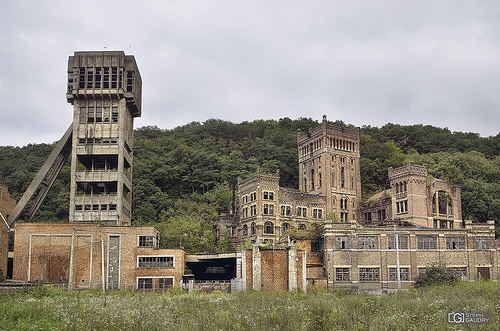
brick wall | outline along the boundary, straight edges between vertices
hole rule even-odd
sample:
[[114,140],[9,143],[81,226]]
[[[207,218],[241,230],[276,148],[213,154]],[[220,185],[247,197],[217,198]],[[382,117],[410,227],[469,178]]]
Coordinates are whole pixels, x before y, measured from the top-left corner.
[[[91,282],[97,287],[101,280],[103,263],[101,241],[104,247],[104,276],[108,286],[112,280],[114,286],[118,287],[117,281],[120,287],[135,288],[137,284],[137,277],[173,277],[175,285],[179,285],[184,271],[185,258],[183,250],[170,250],[156,249],[152,247],[139,247],[139,235],[158,235],[158,230],[153,227],[103,226],[92,223],[16,223],[15,230],[14,271],[13,278],[16,280],[67,283],[70,277],[71,244],[73,239],[73,283],[77,286],[88,286]],[[157,256],[174,256],[174,268],[138,268],[138,256]],[[109,250],[109,243],[117,239],[117,249],[114,253]],[[115,254],[117,262],[109,268],[108,260]],[[113,267],[116,272],[116,278],[112,278],[113,272]]]

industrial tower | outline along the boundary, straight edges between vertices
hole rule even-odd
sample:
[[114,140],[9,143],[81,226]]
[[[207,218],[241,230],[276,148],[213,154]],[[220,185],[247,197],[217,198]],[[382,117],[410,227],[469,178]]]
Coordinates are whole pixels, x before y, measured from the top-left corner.
[[69,57],[68,68],[67,102],[72,104],[74,113],[72,131],[70,205],[69,222],[100,222],[107,225],[131,225],[132,184],[133,132],[133,119],[141,116],[141,93],[142,81],[134,56],[126,55],[120,51],[88,51],[76,53]]

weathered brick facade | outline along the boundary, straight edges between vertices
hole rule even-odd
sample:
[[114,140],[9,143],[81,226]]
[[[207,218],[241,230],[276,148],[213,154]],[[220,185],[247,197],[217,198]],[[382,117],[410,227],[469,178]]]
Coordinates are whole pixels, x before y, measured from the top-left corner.
[[[364,227],[354,222],[346,224],[326,224],[324,233],[326,266],[329,286],[365,289],[372,290],[393,289],[397,288],[397,265],[399,261],[401,287],[407,288],[426,267],[434,264],[454,268],[457,274],[464,279],[470,280],[483,279],[500,279],[498,269],[500,265],[499,242],[495,240],[494,227],[494,222],[490,221],[486,224],[473,224],[467,221],[464,229],[435,229],[412,226],[404,227]],[[395,239],[396,233],[398,237],[398,247]]]
[[184,270],[185,261],[184,252],[176,249],[170,250],[156,248],[159,235],[158,230],[153,227],[102,226],[98,224],[85,223],[16,223],[15,228],[14,279],[24,281],[36,281],[54,283],[67,283],[75,287],[101,287],[103,275],[106,288],[128,288],[132,289],[158,287],[163,284],[167,286],[180,284]]
[[0,183],[0,249],[0,270],[2,270],[3,275],[6,276],[8,267],[8,257],[9,235],[9,228],[7,224],[7,220],[9,215],[12,211],[16,204],[16,200],[11,198],[6,185]]

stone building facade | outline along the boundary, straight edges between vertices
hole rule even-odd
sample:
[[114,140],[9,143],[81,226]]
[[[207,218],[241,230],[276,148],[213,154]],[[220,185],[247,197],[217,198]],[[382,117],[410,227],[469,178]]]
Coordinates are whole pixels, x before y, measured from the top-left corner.
[[[500,280],[500,256],[498,248],[498,242],[495,238],[493,221],[483,224],[473,224],[469,221],[465,221],[465,227],[460,229],[438,229],[415,226],[363,226],[353,221],[348,223],[333,223],[325,224],[324,233],[324,246],[325,264],[328,280],[328,287],[353,288],[367,290],[388,290],[400,288],[407,288],[414,282],[418,275],[430,265],[438,265],[451,268],[464,280],[491,279]],[[398,265],[399,267],[399,287],[398,284]]]
[[461,201],[461,190],[459,186],[453,186],[446,182],[429,176],[427,165],[418,165],[410,161],[407,165],[394,169],[389,167],[388,172],[390,189],[370,197],[360,208],[360,222],[364,224],[404,223],[409,223],[428,228],[453,229],[463,228]]
[[158,249],[159,232],[156,228],[147,226],[141,227],[105,226],[93,223],[18,223],[15,226],[14,279],[24,281],[67,284],[74,288],[98,288],[117,289],[121,288],[134,289],[156,289],[181,284],[185,263],[184,251],[179,249]]
[[[236,216],[237,228],[236,233],[241,243],[252,239],[254,244],[278,243],[292,245],[288,236],[290,229],[307,230],[310,224],[315,223],[320,226],[320,243],[314,247],[309,246],[305,249],[307,257],[305,272],[307,286],[313,289],[315,283],[322,287],[338,286],[371,290],[388,290],[400,287],[408,287],[427,266],[434,264],[453,268],[462,279],[499,279],[499,244],[495,237],[493,220],[484,225],[462,220],[461,191],[459,187],[429,176],[427,165],[418,165],[412,162],[395,169],[388,169],[390,188],[378,193],[361,203],[360,153],[359,131],[332,126],[323,118],[323,122],[316,128],[297,135],[299,172],[299,190],[279,187],[279,174],[263,174],[258,170],[256,175],[238,181],[239,210]],[[399,245],[395,246],[396,235]]]

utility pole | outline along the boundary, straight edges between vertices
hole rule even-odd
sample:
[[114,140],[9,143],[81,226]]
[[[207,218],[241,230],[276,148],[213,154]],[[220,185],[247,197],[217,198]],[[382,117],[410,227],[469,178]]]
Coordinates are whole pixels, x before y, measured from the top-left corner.
[[104,247],[103,240],[101,237],[101,282],[102,292],[105,293],[105,286],[104,269],[105,271],[104,262]]
[[74,248],[75,234],[76,230],[73,228],[71,243],[70,261],[70,265],[68,285],[68,291],[72,291],[73,287],[73,274],[74,254]]
[[395,240],[396,256],[397,274],[397,283],[398,291],[402,290],[401,289],[400,269],[399,252],[399,241],[397,229],[397,225],[395,224],[394,223]]

